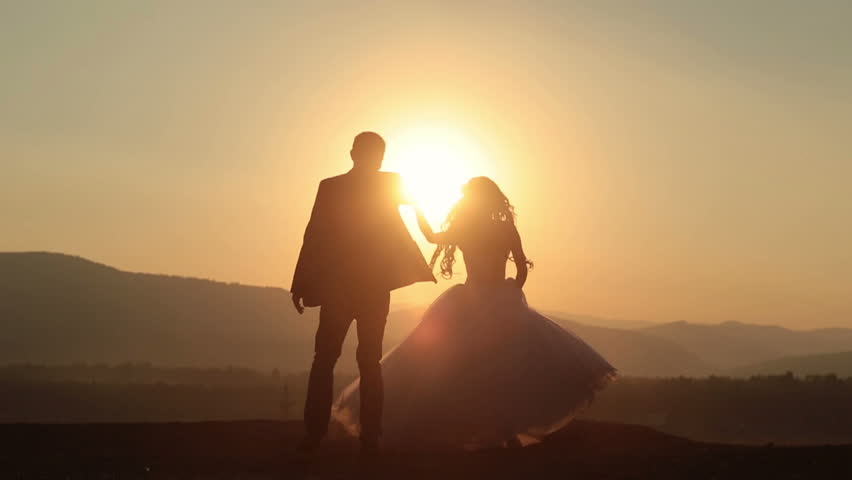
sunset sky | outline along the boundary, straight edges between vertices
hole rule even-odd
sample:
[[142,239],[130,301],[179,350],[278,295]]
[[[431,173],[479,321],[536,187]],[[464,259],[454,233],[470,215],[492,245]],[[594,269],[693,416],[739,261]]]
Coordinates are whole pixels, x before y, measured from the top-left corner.
[[[46,250],[79,255],[126,270],[202,277],[231,282],[288,287],[318,181],[349,169],[351,137],[363,130],[379,131],[389,142],[385,169],[403,172],[413,184],[436,227],[462,182],[472,175],[492,176],[515,204],[526,251],[536,264],[526,288],[530,304],[538,309],[636,320],[775,323],[793,328],[852,325],[852,1],[667,1],[537,2],[31,1],[0,3],[0,251]],[[445,281],[395,292],[396,303],[426,303],[452,283]]]

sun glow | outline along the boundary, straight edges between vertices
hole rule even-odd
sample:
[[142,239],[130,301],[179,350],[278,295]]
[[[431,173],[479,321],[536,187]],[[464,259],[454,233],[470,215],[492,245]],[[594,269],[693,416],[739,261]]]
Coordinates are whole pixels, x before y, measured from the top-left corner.
[[407,193],[418,203],[434,228],[438,229],[451,208],[461,196],[461,187],[472,177],[491,174],[491,168],[482,149],[468,136],[463,131],[447,127],[419,127],[407,129],[388,138],[388,145],[386,166],[388,170],[399,172],[403,176]]

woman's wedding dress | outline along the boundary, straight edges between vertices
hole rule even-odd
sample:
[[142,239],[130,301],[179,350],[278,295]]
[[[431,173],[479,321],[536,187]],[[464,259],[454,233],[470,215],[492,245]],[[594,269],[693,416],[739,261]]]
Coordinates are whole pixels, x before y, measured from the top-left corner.
[[[582,340],[528,306],[522,291],[509,280],[503,283],[482,286],[470,284],[452,286],[435,300],[424,314],[422,320],[406,339],[382,359],[384,386],[383,440],[386,445],[400,447],[424,444],[474,448],[500,445],[517,439],[524,443],[530,443],[563,426],[614,376],[615,370],[604,358]],[[358,379],[343,391],[333,407],[333,417],[353,435],[358,434],[359,386]]]

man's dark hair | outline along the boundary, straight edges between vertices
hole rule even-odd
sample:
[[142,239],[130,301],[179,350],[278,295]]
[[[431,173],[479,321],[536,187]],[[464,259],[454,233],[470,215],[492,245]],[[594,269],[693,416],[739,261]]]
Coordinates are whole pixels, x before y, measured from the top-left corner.
[[380,135],[374,132],[368,131],[358,134],[354,139],[352,149],[360,151],[370,151],[379,150],[384,152],[385,148],[385,141]]

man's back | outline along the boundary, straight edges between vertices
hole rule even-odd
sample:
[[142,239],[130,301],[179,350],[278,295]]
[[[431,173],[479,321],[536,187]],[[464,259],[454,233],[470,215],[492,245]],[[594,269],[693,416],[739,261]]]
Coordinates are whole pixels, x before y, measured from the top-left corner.
[[323,296],[330,294],[354,294],[367,290],[391,290],[419,281],[433,281],[432,277],[418,248],[412,239],[399,214],[398,206],[403,202],[401,178],[397,173],[353,170],[345,174],[323,180],[320,185],[294,280],[293,290],[304,287],[308,304],[321,304]]
[[325,179],[320,184],[317,201],[327,202],[321,208],[327,209],[322,213],[329,223],[328,228],[333,229],[335,234],[340,235],[347,239],[359,240],[372,234],[385,223],[399,221],[398,206],[402,203],[401,182],[398,174],[386,172],[350,172],[345,174]]
[[323,180],[320,188],[326,190],[328,206],[328,240],[334,244],[328,251],[330,261],[336,264],[334,282],[348,290],[355,288],[385,288],[381,280],[385,273],[385,259],[401,224],[398,208],[400,196],[396,192],[399,179],[398,175],[382,172],[349,173]]

